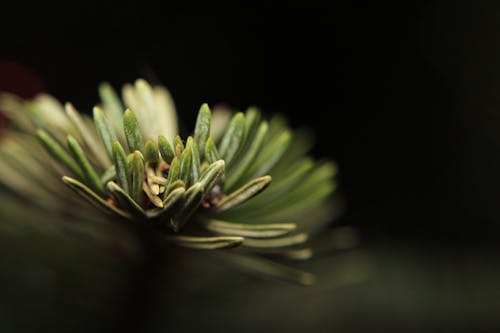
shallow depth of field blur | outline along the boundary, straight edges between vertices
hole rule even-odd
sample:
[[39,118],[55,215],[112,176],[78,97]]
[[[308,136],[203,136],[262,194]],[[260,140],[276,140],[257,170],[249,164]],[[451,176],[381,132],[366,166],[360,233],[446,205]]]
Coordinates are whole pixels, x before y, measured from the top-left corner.
[[[10,18],[0,23],[3,32],[0,44],[0,88],[28,97],[44,90],[88,113],[97,99],[96,85],[105,79],[117,87],[141,77],[160,82],[171,90],[181,119],[181,130],[192,129],[200,103],[227,104],[241,109],[255,104],[265,112],[286,114],[294,128],[309,127],[317,135],[313,156],[336,159],[340,170],[340,193],[345,203],[344,211],[331,225],[355,229],[357,246],[351,250],[321,251],[315,259],[296,265],[317,275],[318,283],[308,288],[239,271],[210,254],[169,247],[151,259],[133,261],[116,250],[116,244],[99,244],[79,233],[56,237],[42,231],[50,212],[34,213],[14,200],[0,202],[0,332],[60,331],[85,332],[189,332],[229,330],[239,332],[491,332],[500,331],[500,268],[498,264],[500,225],[500,31],[500,4],[427,1],[398,5],[344,2],[327,8],[318,5],[239,9],[234,11],[160,8],[151,3],[102,5],[99,9],[81,1],[67,14],[57,13],[41,4],[4,9]],[[12,218],[14,211],[30,220],[29,227]],[[339,241],[333,233],[330,241]]]

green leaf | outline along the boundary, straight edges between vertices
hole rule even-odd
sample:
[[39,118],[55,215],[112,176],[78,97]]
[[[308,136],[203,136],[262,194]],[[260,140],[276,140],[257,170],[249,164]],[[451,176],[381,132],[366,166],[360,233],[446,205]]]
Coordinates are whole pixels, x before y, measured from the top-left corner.
[[160,185],[164,186],[168,185],[168,179],[167,179],[163,177],[154,175],[153,175],[148,176],[148,177],[150,181]]
[[170,166],[167,177],[168,183],[168,185],[165,192],[165,196],[166,196],[170,189],[173,183],[179,179],[180,175],[180,162],[178,156],[174,157]]
[[146,213],[149,218],[158,218],[163,216],[172,215],[182,204],[182,200],[184,197],[185,189],[184,187],[180,187],[172,190],[163,202],[163,208],[158,208],[147,210]]
[[335,190],[336,186],[333,182],[328,182],[319,186],[308,194],[302,196],[302,200],[299,201],[294,198],[291,198],[290,202],[286,203],[283,207],[279,207],[275,210],[264,215],[265,218],[271,220],[285,220],[296,217],[299,218],[307,214],[311,214],[311,211],[320,205],[324,199],[331,195],[334,190]]
[[40,128],[45,126],[45,121],[43,116],[43,112],[40,109],[40,108],[35,101],[27,101],[25,104],[26,110],[29,115],[29,117],[33,122],[37,128]]
[[160,197],[153,193],[151,189],[147,183],[145,182],[143,182],[143,190],[146,194],[149,200],[157,207],[162,208],[163,206],[163,201]]
[[293,246],[303,244],[308,240],[308,236],[304,233],[283,237],[270,239],[250,239],[246,238],[242,245],[246,247],[265,248],[277,248]]
[[265,174],[271,170],[274,165],[278,162],[286,151],[289,145],[291,138],[291,132],[287,130],[279,135],[276,139],[264,145],[263,149],[262,149],[254,163],[252,168],[246,173],[245,177],[251,178],[256,176],[260,176]]
[[231,235],[253,238],[271,238],[285,235],[296,229],[297,225],[293,223],[264,224],[241,224],[217,220],[209,219],[202,222],[205,228],[212,231],[220,234]]
[[109,158],[113,159],[112,147],[114,142],[117,140],[116,135],[109,121],[99,107],[94,107],[93,111],[93,115],[95,126],[97,130],[98,134],[102,141],[105,147],[108,154]]
[[116,175],[118,182],[125,192],[130,193],[131,179],[129,171],[130,167],[128,159],[126,154],[123,148],[119,142],[115,141],[113,144],[112,153],[113,151],[113,160],[115,165]]
[[313,147],[314,137],[313,133],[310,130],[304,129],[293,132],[293,137],[286,152],[276,165],[272,168],[271,173],[273,176],[276,175],[275,179],[276,181],[280,178],[288,174],[291,169],[296,161],[306,158],[309,150]]
[[225,107],[215,107],[212,111],[211,120],[211,124],[210,133],[209,137],[212,137],[215,142],[220,142],[221,138],[223,135],[231,118],[232,114],[231,110]]
[[170,194],[170,192],[178,188],[185,188],[185,183],[180,179],[178,179],[174,181],[169,185],[168,192],[166,193]]
[[112,181],[107,184],[108,189],[117,200],[122,208],[126,210],[136,217],[143,218],[147,216],[145,212],[139,204],[122,189],[119,185]]
[[2,110],[2,115],[8,119],[13,124],[18,128],[27,133],[33,132],[34,128],[34,122],[26,108],[26,102],[19,97],[11,93],[5,92],[0,92],[0,110]]
[[239,163],[235,167],[229,174],[225,183],[225,189],[230,190],[241,181],[243,174],[249,169],[256,158],[262,147],[268,130],[268,126],[267,122],[262,122],[259,127],[255,136],[255,137]]
[[104,189],[97,173],[88,160],[85,155],[82,148],[76,140],[69,134],[67,138],[68,147],[83,172],[85,181],[88,181],[93,189],[102,193],[104,192]]
[[172,98],[168,90],[161,86],[156,86],[153,88],[156,105],[156,108],[158,117],[157,119],[158,127],[160,131],[157,135],[163,135],[172,143],[176,134],[178,134],[178,130],[177,126],[178,122],[174,103]]
[[188,189],[185,193],[184,197],[184,201],[181,209],[171,222],[172,229],[176,232],[180,230],[187,221],[198,208],[202,201],[204,192],[203,187],[200,183],[196,183]]
[[98,208],[107,213],[114,213],[126,218],[130,218],[130,215],[122,210],[112,205],[106,201],[93,191],[85,185],[74,179],[63,175],[62,179],[64,183],[76,193],[84,198],[89,202]]
[[157,163],[159,160],[159,152],[158,148],[155,143],[151,140],[147,140],[145,145],[144,148],[144,155],[146,162],[153,163]]
[[260,120],[260,114],[259,110],[255,107],[249,107],[245,114],[245,140],[252,136],[255,131],[256,130]]
[[205,171],[200,175],[199,181],[203,187],[206,194],[208,194],[216,183],[217,183],[224,173],[225,163],[222,159],[209,165]]
[[191,151],[192,159],[191,170],[191,174],[192,182],[198,181],[198,180],[200,173],[200,159],[199,155],[198,146],[192,137],[188,137],[187,143],[187,147],[189,147]]
[[168,163],[169,164],[171,163],[173,158],[174,158],[174,152],[170,144],[166,138],[164,136],[160,135],[158,138],[158,144],[160,153],[164,161]]
[[193,183],[192,170],[192,151],[190,146],[187,146],[182,153],[180,159],[180,173],[179,177],[183,180],[188,187]]
[[286,118],[282,115],[275,115],[269,122],[269,136],[270,141],[274,141],[280,134],[287,130],[288,130],[287,122]]
[[106,110],[115,124],[121,124],[122,120],[123,112],[124,108],[116,92],[110,84],[106,82],[104,82],[99,85],[98,90],[100,98],[102,101],[104,110]]
[[132,153],[131,153],[127,155],[127,159],[129,166],[131,166],[134,154]]
[[29,112],[33,112],[34,119],[38,127],[45,127],[50,128],[53,135],[59,133],[64,134],[64,138],[67,133],[73,133],[73,129],[71,124],[64,111],[63,105],[51,95],[40,93],[27,105]]
[[127,109],[124,114],[123,118],[123,122],[124,130],[128,146],[131,152],[138,151],[142,151],[144,144],[143,139],[138,121],[136,117],[133,112],[129,109]]
[[184,149],[184,145],[182,140],[178,134],[175,138],[174,143],[175,156],[180,157]]
[[160,191],[160,185],[152,180],[152,177],[156,177],[156,172],[154,168],[148,162],[145,167],[146,176],[145,180],[152,194],[156,196],[159,195]]
[[225,133],[219,146],[219,150],[221,157],[226,161],[226,167],[228,167],[240,149],[243,143],[245,128],[245,117],[243,113],[237,112],[233,117]]
[[72,104],[68,102],[65,105],[65,110],[68,117],[73,125],[76,129],[78,134],[84,140],[85,144],[97,159],[101,166],[105,167],[109,166],[110,162],[107,154],[102,148],[102,146],[98,144],[94,138],[94,133],[91,133],[82,118],[78,111],[74,108]]
[[112,165],[100,176],[101,184],[105,185],[106,184],[110,181],[116,178],[116,170],[115,165]]
[[60,162],[65,166],[73,173],[81,178],[85,178],[83,172],[81,168],[72,156],[47,132],[41,129],[37,129],[36,134],[39,140],[50,154],[53,157]]
[[166,238],[171,242],[178,245],[194,249],[209,250],[223,249],[232,248],[238,246],[243,242],[243,238],[241,237],[219,236],[221,237],[205,237],[183,236],[167,236]]
[[264,176],[252,180],[247,183],[235,191],[219,202],[216,208],[218,212],[226,211],[233,207],[242,203],[250,199],[265,189],[271,182],[272,178],[269,176]]
[[328,189],[328,188],[332,189],[336,186],[333,181],[333,178],[337,171],[335,164],[327,161],[315,166],[315,167],[300,183],[293,187],[293,190],[287,193],[287,195],[282,197],[275,201],[275,206],[280,207],[281,205],[286,206],[290,206],[290,204],[301,204],[314,198],[321,193],[320,189],[324,188]]
[[173,185],[171,191],[163,202],[163,205],[166,206],[170,204],[170,201],[180,193],[182,192],[183,194],[186,192],[186,188],[185,188],[183,183],[181,180],[177,180]]
[[313,160],[309,158],[305,158],[292,165],[292,170],[286,175],[277,181],[273,177],[273,182],[267,190],[258,197],[244,205],[246,209],[253,210],[260,206],[264,206],[269,202],[276,202],[280,197],[285,199],[283,200],[289,200],[288,195],[298,186],[307,179],[309,174],[313,168],[315,164]]
[[208,104],[204,103],[201,107],[198,114],[194,134],[194,138],[199,148],[199,156],[200,160],[203,160],[205,151],[206,142],[209,136],[210,132],[211,116],[211,112]]
[[142,196],[144,176],[145,169],[144,168],[144,163],[142,155],[139,151],[134,151],[131,164],[132,176],[131,197],[139,204],[142,200]]
[[207,140],[205,150],[205,157],[208,162],[209,163],[213,163],[221,159],[219,152],[218,152],[214,142],[210,137]]
[[[328,162],[318,166],[307,175],[301,178],[299,182],[292,186],[290,190],[279,196],[275,196],[272,186],[258,198],[253,201],[243,205],[234,210],[229,213],[233,216],[227,216],[224,218],[235,218],[235,215],[249,219],[260,219],[263,223],[266,221],[285,221],[291,218],[296,220],[311,213],[313,209],[320,205],[324,199],[332,193],[336,186],[333,180],[336,170],[334,164]],[[269,195],[267,191],[271,192],[271,197],[265,198]],[[263,204],[266,202],[272,202],[272,204]]]

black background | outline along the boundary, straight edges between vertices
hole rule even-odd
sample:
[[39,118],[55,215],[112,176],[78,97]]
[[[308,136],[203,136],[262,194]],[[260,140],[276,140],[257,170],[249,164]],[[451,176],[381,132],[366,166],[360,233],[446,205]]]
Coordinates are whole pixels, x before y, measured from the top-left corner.
[[79,110],[90,110],[97,97],[96,85],[105,79],[116,87],[140,77],[156,80],[170,88],[186,128],[191,128],[201,102],[212,104],[223,102],[239,108],[256,105],[268,113],[280,112],[287,114],[292,125],[311,127],[316,134],[317,144],[312,153],[316,156],[334,158],[340,166],[340,190],[347,202],[347,210],[337,223],[358,227],[364,242],[386,241],[390,244],[410,244],[417,249],[444,248],[465,252],[486,247],[496,248],[500,221],[500,152],[500,109],[498,94],[500,79],[498,4],[483,2],[420,1],[413,3],[343,2],[327,6],[315,4],[233,9],[193,8],[178,10],[148,2],[113,4],[74,3],[58,10],[41,4],[13,9],[16,18],[3,22],[0,58],[6,61],[15,61],[33,70],[44,82],[46,90],[63,100],[72,101]]

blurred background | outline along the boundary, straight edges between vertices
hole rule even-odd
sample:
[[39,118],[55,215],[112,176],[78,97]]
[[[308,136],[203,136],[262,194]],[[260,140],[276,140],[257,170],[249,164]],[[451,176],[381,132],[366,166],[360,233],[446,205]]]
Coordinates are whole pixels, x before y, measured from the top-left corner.
[[97,84],[105,79],[117,87],[141,77],[166,85],[172,92],[185,129],[192,128],[200,103],[224,103],[242,109],[255,104],[267,113],[286,113],[293,127],[310,127],[317,135],[313,156],[334,158],[340,166],[340,192],[346,203],[345,210],[333,225],[354,227],[359,232],[359,245],[355,250],[330,253],[300,266],[318,275],[318,285],[306,288],[248,275],[195,252],[179,253],[173,248],[153,275],[130,273],[137,269],[82,240],[48,238],[33,232],[0,235],[0,330],[5,333],[43,330],[178,332],[229,330],[241,332],[361,332],[368,331],[405,332],[499,332],[500,278],[499,254],[500,204],[500,4],[494,2],[424,1],[389,4],[347,1],[326,7],[312,3],[274,7],[221,9],[193,7],[181,10],[145,1],[138,3],[99,4],[79,2],[55,9],[41,2],[28,6],[22,3],[3,10],[0,50],[0,90],[9,90],[28,98],[42,90],[89,112],[97,99]]

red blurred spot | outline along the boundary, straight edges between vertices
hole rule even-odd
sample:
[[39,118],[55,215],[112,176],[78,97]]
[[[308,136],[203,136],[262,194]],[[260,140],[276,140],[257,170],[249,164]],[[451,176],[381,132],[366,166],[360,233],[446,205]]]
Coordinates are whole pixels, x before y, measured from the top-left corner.
[[[13,61],[6,61],[0,60],[0,91],[9,92],[17,95],[23,98],[30,98],[38,93],[46,91],[46,87],[42,80],[31,70],[27,67]],[[5,125],[5,120],[2,114],[2,110],[0,110],[0,135],[2,134],[2,130]]]
[[38,93],[46,91],[45,83],[29,68],[21,64],[11,61],[4,61],[0,60],[0,91],[6,91],[17,95],[24,98],[30,98]]

